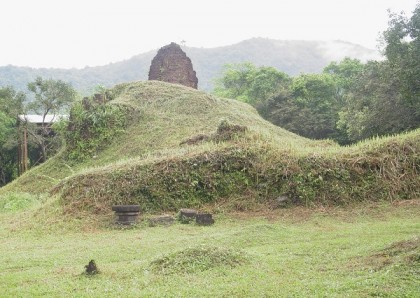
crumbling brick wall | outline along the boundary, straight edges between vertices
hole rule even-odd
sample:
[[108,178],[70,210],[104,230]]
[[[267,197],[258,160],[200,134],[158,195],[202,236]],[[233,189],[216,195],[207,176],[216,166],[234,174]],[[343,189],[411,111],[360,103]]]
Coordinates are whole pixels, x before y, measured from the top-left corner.
[[152,61],[149,72],[149,80],[156,80],[183,85],[197,89],[198,80],[191,61],[178,44],[172,42],[172,43],[161,48],[159,50],[157,54]]

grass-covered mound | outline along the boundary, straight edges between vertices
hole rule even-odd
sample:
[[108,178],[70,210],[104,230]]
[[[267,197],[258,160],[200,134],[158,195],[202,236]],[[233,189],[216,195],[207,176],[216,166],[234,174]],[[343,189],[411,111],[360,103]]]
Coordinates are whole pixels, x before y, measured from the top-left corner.
[[242,252],[231,249],[208,246],[199,246],[197,247],[189,248],[166,255],[156,259],[149,264],[152,271],[158,274],[183,274],[204,271],[218,267],[227,267],[232,268],[240,265],[246,262],[247,258]]
[[412,239],[400,241],[393,243],[389,246],[367,257],[357,259],[353,264],[353,266],[366,266],[366,267],[376,271],[382,270],[388,267],[393,266],[405,267],[406,270],[411,271],[414,276],[419,274],[418,270],[420,267],[420,235]]
[[417,199],[420,192],[420,180],[418,176],[420,169],[420,130],[403,135],[364,142],[355,146],[342,148],[331,142],[310,141],[264,121],[251,106],[234,100],[217,98],[196,90],[166,83],[149,81],[119,85],[108,91],[106,105],[91,106],[82,102],[74,112],[67,134],[67,147],[59,155],[27,173],[8,186],[0,190],[0,194],[10,191],[37,193],[50,193],[58,196],[67,212],[86,210],[98,212],[105,210],[109,211],[112,204],[140,204],[144,211],[176,210],[181,207],[217,206],[227,208],[244,210],[259,207],[277,207],[282,196],[282,204],[300,204],[310,205],[314,203],[331,204],[367,200]]

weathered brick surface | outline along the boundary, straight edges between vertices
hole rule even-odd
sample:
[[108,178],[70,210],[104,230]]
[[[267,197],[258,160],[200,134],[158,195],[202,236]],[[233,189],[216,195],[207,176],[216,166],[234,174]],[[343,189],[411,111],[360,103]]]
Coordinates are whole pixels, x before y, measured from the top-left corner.
[[156,80],[183,85],[197,89],[198,81],[190,59],[177,43],[172,43],[159,49],[157,54],[152,61],[149,72],[149,80]]

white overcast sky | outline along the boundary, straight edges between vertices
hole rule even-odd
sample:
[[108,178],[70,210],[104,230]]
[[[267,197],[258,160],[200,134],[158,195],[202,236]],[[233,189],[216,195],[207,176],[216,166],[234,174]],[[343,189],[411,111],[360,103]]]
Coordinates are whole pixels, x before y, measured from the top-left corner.
[[379,33],[387,28],[388,16],[387,9],[397,12],[404,11],[409,18],[419,0],[234,0],[150,0],[144,1],[136,0],[1,0],[0,29],[1,42],[0,51],[0,66],[12,64],[20,66],[69,68],[102,65],[127,59],[137,54],[156,49],[173,41],[179,43],[184,39],[187,46],[208,48],[233,44],[245,39],[256,37],[286,40],[343,40],[359,44],[373,49],[377,46]]

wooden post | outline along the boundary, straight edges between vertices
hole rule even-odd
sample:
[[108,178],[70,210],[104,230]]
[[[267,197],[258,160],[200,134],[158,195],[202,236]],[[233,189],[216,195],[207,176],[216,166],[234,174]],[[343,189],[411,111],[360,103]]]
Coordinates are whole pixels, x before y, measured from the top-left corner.
[[19,130],[18,151],[18,174],[19,176],[26,172],[28,169],[28,132],[26,126],[20,123],[19,126]]
[[23,126],[23,131],[19,132],[18,156],[18,173],[19,177],[21,175],[28,170],[28,153],[27,134],[27,130],[26,125],[24,128]]
[[22,138],[20,128],[18,131],[19,135],[18,140],[18,175],[19,177],[22,173]]
[[28,152],[27,135],[27,128],[25,125],[24,129],[23,146],[24,146],[23,159],[23,172],[26,172],[28,168]]

